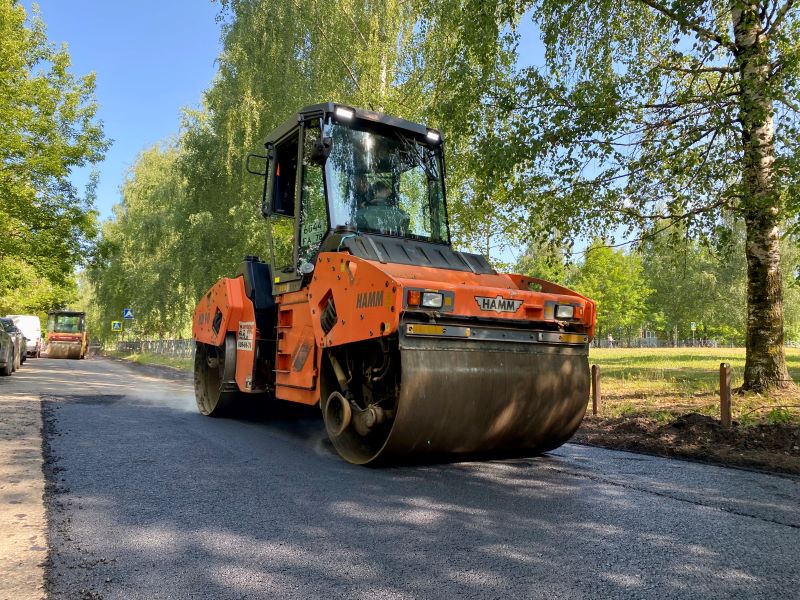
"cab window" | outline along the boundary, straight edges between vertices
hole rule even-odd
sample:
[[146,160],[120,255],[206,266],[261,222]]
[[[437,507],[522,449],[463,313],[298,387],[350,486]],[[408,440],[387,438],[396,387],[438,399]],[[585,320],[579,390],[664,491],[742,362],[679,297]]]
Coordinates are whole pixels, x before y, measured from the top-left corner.
[[272,212],[283,216],[294,217],[295,190],[297,169],[298,151],[298,137],[296,133],[275,146],[274,176]]
[[301,200],[299,231],[298,260],[302,262],[314,262],[321,242],[328,230],[328,219],[325,200],[323,172],[323,167],[312,159],[314,152],[315,143],[320,135],[320,129],[318,124],[308,124],[305,129],[303,149]]

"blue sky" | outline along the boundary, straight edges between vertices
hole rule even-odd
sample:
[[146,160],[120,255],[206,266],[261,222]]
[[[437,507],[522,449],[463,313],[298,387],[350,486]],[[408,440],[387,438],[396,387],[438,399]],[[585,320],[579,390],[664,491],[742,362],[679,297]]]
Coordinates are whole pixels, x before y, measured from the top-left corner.
[[[51,42],[67,44],[73,63],[72,72],[78,76],[94,71],[97,76],[98,117],[104,122],[106,136],[114,140],[104,162],[99,166],[100,174],[97,208],[103,218],[110,216],[111,206],[119,201],[119,188],[125,173],[142,149],[178,133],[182,106],[199,106],[202,91],[209,86],[216,70],[215,60],[219,52],[219,24],[214,21],[220,5],[202,0],[137,0],[133,2],[110,0],[22,0],[22,4],[30,15],[32,4],[38,4]],[[88,178],[88,172],[75,172],[72,179],[82,189]]]
[[[33,4],[38,4],[51,43],[66,43],[73,62],[72,72],[79,76],[95,71],[97,78],[98,117],[103,120],[106,136],[114,140],[104,162],[99,165],[100,174],[97,207],[103,219],[110,216],[112,206],[119,201],[119,188],[128,169],[142,150],[178,133],[182,107],[199,105],[204,90],[210,85],[216,71],[216,58],[220,51],[220,24],[215,21],[220,5],[207,0],[138,0],[134,2],[105,0],[21,0],[30,15]],[[520,66],[541,63],[541,51],[537,31],[528,18],[521,25]],[[86,185],[89,169],[73,173],[73,182],[81,189]]]

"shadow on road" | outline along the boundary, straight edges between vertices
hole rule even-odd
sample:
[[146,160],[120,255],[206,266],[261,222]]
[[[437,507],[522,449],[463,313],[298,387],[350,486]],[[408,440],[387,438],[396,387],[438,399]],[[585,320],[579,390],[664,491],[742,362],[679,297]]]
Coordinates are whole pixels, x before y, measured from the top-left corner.
[[[776,477],[762,479],[754,487],[775,485],[732,507],[725,502],[750,474],[717,468],[710,476],[686,476],[687,464],[645,457],[627,460],[597,449],[573,448],[559,455],[525,459],[372,469],[348,465],[336,456],[326,438],[318,410],[289,405],[241,408],[233,419],[213,419],[147,399],[108,395],[49,398],[42,405],[46,424],[51,557],[48,578],[51,598],[72,598],[85,589],[104,598],[296,598],[390,598],[717,597],[790,596],[789,585],[799,577],[796,550],[800,537],[796,483]],[[785,515],[788,523],[774,521],[768,515]]]

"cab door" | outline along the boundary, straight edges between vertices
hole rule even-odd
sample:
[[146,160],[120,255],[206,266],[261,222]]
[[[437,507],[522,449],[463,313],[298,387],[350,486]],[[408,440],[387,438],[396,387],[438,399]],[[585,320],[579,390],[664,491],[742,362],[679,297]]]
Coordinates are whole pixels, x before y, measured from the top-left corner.
[[302,130],[302,152],[300,158],[301,169],[298,175],[299,203],[297,225],[297,270],[302,273],[304,268],[309,269],[313,266],[321,243],[330,228],[325,193],[323,160],[320,155],[321,132],[319,119],[314,119],[304,123]]
[[281,295],[278,300],[278,342],[276,362],[276,394],[278,398],[314,405],[319,399],[319,374],[321,354],[315,340],[307,283],[315,265],[321,242],[329,230],[329,222],[325,198],[324,171],[318,155],[319,121],[313,120],[303,124],[300,131],[301,140],[296,181],[297,196],[295,230],[295,273],[300,279],[300,285]]

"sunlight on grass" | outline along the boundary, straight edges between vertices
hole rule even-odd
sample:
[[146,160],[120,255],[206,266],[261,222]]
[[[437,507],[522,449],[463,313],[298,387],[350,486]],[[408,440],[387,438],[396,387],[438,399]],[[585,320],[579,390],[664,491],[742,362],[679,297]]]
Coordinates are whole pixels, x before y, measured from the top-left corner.
[[128,360],[136,363],[171,367],[186,371],[192,371],[193,367],[193,358],[187,358],[171,357],[146,353],[118,353],[114,352],[108,354],[124,360]]
[[[590,349],[590,364],[600,365],[604,417],[640,415],[667,421],[667,415],[676,415],[692,411],[719,418],[719,367],[722,362],[730,363],[732,370],[732,386],[736,388],[742,385],[745,360],[745,348],[647,348],[643,349]],[[753,394],[742,396],[733,394],[733,417],[743,424],[754,424],[764,421],[775,423],[800,423],[800,393],[773,397]],[[786,348],[786,358],[790,374],[795,381],[800,381],[800,349]]]

